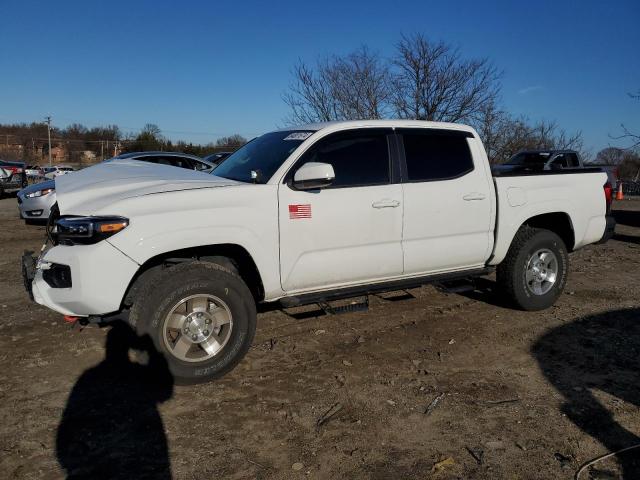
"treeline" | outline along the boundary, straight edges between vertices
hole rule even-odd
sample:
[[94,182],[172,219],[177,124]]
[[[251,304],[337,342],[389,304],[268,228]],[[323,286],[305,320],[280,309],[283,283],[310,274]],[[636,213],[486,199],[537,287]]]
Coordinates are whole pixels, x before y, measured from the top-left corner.
[[[163,136],[160,128],[154,124],[147,124],[137,134],[123,134],[117,124],[90,128],[75,122],[65,128],[51,127],[51,147],[64,152],[64,161],[75,161],[79,153],[92,152],[96,159],[109,158],[115,153],[123,153],[131,151],[146,151],[150,150],[179,151],[201,156],[221,150],[234,150],[248,141],[238,134],[220,138],[216,141],[202,145],[183,141],[173,141]],[[1,156],[7,159],[23,160],[29,163],[38,163],[48,155],[48,132],[46,123],[34,123],[0,124],[0,148]]]
[[155,150],[170,151],[178,151],[201,156],[218,151],[227,150],[234,150],[248,142],[247,139],[239,134],[235,134],[217,139],[216,142],[210,143],[204,145],[189,143],[182,141],[173,142],[162,135],[161,130],[156,124],[147,124],[143,128],[135,137],[123,143],[123,151],[151,151]]

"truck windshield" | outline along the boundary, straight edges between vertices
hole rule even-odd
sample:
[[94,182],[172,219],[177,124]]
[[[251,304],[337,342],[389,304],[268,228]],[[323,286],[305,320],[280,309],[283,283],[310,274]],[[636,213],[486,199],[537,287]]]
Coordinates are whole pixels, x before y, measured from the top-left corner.
[[266,183],[293,151],[307,138],[315,132],[312,131],[289,130],[267,133],[251,141],[232,154],[213,170],[212,175],[248,183]]
[[538,152],[534,153],[521,152],[517,154],[509,160],[506,164],[508,165],[531,166],[542,166],[548,161],[550,157],[550,153],[543,152],[543,153]]

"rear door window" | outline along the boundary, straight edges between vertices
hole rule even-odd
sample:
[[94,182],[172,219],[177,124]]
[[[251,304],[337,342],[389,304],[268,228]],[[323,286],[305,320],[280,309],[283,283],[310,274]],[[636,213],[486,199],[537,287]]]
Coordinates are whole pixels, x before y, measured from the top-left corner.
[[401,130],[406,162],[406,174],[408,181],[413,182],[434,181],[452,179],[465,175],[474,169],[473,159],[468,145],[466,132],[439,130],[416,130]]

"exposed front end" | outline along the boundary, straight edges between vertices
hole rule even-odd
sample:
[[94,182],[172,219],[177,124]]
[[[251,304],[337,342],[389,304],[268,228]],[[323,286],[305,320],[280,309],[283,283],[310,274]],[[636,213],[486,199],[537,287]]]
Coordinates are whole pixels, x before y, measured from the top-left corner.
[[63,217],[55,219],[55,207],[50,223],[54,224],[54,228],[48,227],[48,242],[37,259],[28,251],[23,255],[22,262],[25,286],[34,300],[38,303],[65,315],[76,316],[102,315],[119,311],[124,294],[139,265],[107,241],[109,237],[116,234],[128,225],[128,220],[122,217]]
[[31,292],[35,301],[40,304],[65,315],[76,316],[102,315],[118,311],[125,291],[139,266],[105,240],[94,245],[70,246],[58,245],[44,251],[37,260],[27,252],[23,258],[23,275],[27,289],[31,286]]

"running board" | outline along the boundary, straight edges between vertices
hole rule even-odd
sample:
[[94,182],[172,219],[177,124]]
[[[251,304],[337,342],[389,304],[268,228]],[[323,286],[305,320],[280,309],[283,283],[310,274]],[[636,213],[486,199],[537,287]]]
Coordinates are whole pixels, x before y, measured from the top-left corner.
[[486,275],[492,272],[493,268],[486,267],[478,269],[455,272],[403,279],[380,283],[357,286],[291,296],[282,298],[279,301],[284,308],[288,308],[305,305],[326,303],[331,301],[350,298],[389,291],[393,291],[419,287],[423,285],[435,283],[441,283]]
[[346,305],[333,306],[329,303],[325,302],[318,302],[318,306],[327,314],[334,315],[357,312],[368,311],[369,307],[369,300],[366,294],[361,302],[352,302]]
[[473,279],[462,279],[462,280],[443,282],[438,284],[438,288],[445,292],[450,293],[465,293],[473,291],[477,288]]

